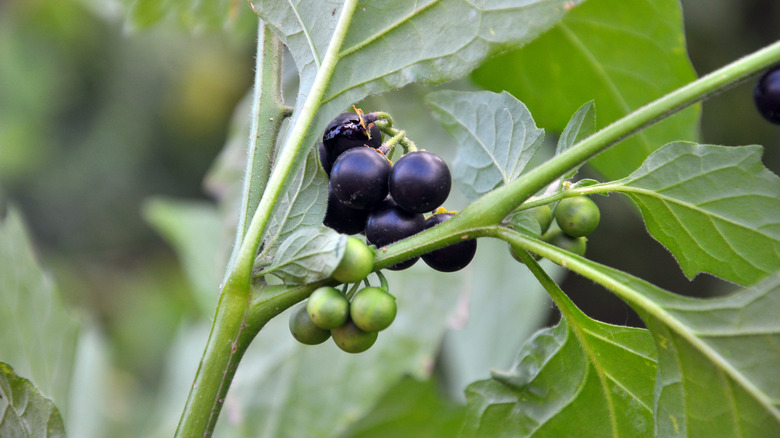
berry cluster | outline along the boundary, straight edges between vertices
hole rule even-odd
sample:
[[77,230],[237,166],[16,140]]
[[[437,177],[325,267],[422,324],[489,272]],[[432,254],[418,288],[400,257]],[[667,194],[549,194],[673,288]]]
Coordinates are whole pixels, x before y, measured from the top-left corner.
[[[442,205],[448,196],[452,185],[451,175],[447,163],[435,154],[404,144],[405,154],[393,164],[385,155],[400,141],[407,140],[402,131],[397,131],[391,141],[383,145],[381,132],[376,123],[378,119],[377,113],[358,114],[344,113],[333,120],[326,129],[319,150],[322,165],[329,177],[329,190],[327,211],[323,223],[341,233],[348,234],[364,233],[369,244],[382,247],[410,236],[452,217],[451,213],[434,214],[426,220],[423,213],[432,212]],[[469,264],[476,250],[476,241],[467,241],[429,253],[421,258],[434,269],[445,272],[457,271]],[[398,271],[412,266],[419,258],[413,258],[388,268]]]
[[[594,201],[584,196],[577,196],[562,199],[556,207],[554,214],[548,205],[544,205],[530,209],[527,211],[540,225],[542,236],[542,240],[553,245],[581,256],[585,254],[587,243],[586,236],[592,233],[598,226],[600,219],[600,210]],[[509,250],[515,259],[520,260],[518,253],[522,248],[512,245]],[[552,227],[554,217],[556,226]]]

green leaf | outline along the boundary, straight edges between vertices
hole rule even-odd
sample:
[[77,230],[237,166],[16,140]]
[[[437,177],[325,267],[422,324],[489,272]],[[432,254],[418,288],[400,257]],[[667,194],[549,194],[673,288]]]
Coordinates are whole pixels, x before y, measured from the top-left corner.
[[468,413],[461,436],[553,437],[570,436],[574,430],[577,437],[651,437],[653,429],[653,392],[656,369],[655,348],[648,330],[608,325],[591,319],[578,312],[573,321],[562,320],[557,326],[538,332],[520,351],[515,367],[508,371],[494,371],[492,379],[474,383],[467,389]]
[[686,275],[691,278],[701,272],[707,272],[740,284],[752,284],[770,273],[780,270],[780,179],[761,164],[762,147],[758,146],[728,147],[679,142],[668,144],[651,155],[644,164],[627,178],[606,185],[607,189],[627,194],[640,208],[649,232],[672,252]]
[[34,437],[49,438],[66,436],[62,417],[53,402],[47,398],[28,380],[18,376],[10,366],[5,363],[0,362],[0,436],[9,438],[16,437]]
[[558,141],[556,149],[556,154],[562,153],[569,149],[578,142],[591,135],[596,131],[596,115],[594,102],[590,101],[578,109],[568,122]]
[[436,117],[455,138],[459,148],[453,167],[453,176],[461,191],[472,200],[492,190],[501,183],[505,184],[517,179],[543,142],[544,130],[537,128],[531,115],[525,105],[507,93],[441,91],[429,94],[427,100]]
[[520,210],[512,212],[512,213],[504,219],[503,224],[512,229],[537,238],[541,237],[541,227],[538,221],[525,210]]
[[300,228],[288,236],[280,246],[269,266],[264,269],[259,275],[272,274],[280,278],[287,284],[305,284],[328,278],[336,268],[342,259],[346,246],[347,236],[339,233],[330,228],[321,225],[313,228]]
[[[308,133],[304,144],[313,145],[328,121],[345,108],[367,96],[398,88],[411,83],[439,83],[465,76],[488,57],[502,50],[528,42],[552,26],[563,17],[567,9],[583,0],[539,0],[532,3],[508,0],[498,2],[490,0],[471,1],[457,0],[407,2],[376,0],[364,2],[358,6],[345,39],[331,80],[324,93],[320,110]],[[253,8],[266,24],[271,26],[291,52],[301,76],[298,100],[299,109],[308,94],[333,34],[342,6],[338,1],[303,0],[296,2],[281,2],[274,0],[252,0]]]
[[271,257],[281,243],[300,228],[320,226],[326,211],[328,191],[328,179],[318,160],[318,152],[316,148],[309,151],[304,166],[299,169],[294,177],[290,178],[269,222],[263,243],[264,247],[259,258],[261,262]]
[[433,380],[420,381],[410,378],[404,378],[384,395],[370,413],[351,426],[340,438],[395,438],[399,437],[410,438],[451,438],[457,436],[461,426],[465,412],[465,407],[442,398]]
[[67,405],[79,329],[79,323],[68,314],[53,281],[39,266],[23,225],[21,216],[16,209],[10,208],[5,219],[0,222],[0,361],[13,365],[18,373],[31,379],[45,396],[50,397],[65,413]]
[[[695,79],[695,74],[686,52],[680,4],[679,0],[590,0],[573,10],[552,30],[521,49],[494,58],[474,73],[473,78],[479,85],[495,91],[506,90],[526,104],[539,124],[549,130],[563,131],[570,115],[585,102],[594,100],[599,110],[598,128],[603,127],[645,104]],[[634,135],[590,162],[601,174],[611,179],[623,177],[638,167],[651,152],[669,142],[679,140],[695,140],[698,133],[699,107],[692,107]]]
[[218,297],[221,270],[227,256],[222,253],[220,245],[222,226],[220,215],[215,206],[209,202],[180,200],[158,197],[147,200],[144,204],[142,212],[145,219],[175,250],[186,274],[199,307],[206,314],[212,312]]

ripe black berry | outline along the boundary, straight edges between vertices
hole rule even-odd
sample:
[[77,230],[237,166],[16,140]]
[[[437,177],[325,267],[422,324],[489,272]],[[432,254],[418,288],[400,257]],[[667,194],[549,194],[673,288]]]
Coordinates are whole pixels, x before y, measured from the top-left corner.
[[384,155],[374,149],[363,147],[351,149],[341,155],[335,162],[331,170],[330,185],[336,197],[346,206],[358,209],[369,209],[379,204],[386,196],[388,192],[387,180],[391,167],[390,163]]
[[329,162],[334,163],[341,154],[350,149],[357,147],[368,146],[374,148],[381,146],[382,140],[381,132],[371,116],[363,116],[363,122],[366,128],[360,123],[360,116],[355,113],[342,113],[331,122],[326,129],[323,136],[323,144],[328,156]]
[[327,204],[327,208],[323,224],[343,234],[356,234],[364,231],[369,210],[360,210],[348,207],[338,200],[331,187],[329,187],[329,191]]
[[[427,253],[422,256],[423,261],[429,266],[434,269],[441,272],[454,272],[464,268],[470,263],[476,253],[477,244],[477,240],[467,240]],[[425,230],[439,224],[455,216],[450,213],[441,213],[430,216],[425,223]]]
[[754,100],[757,108],[764,118],[773,123],[780,124],[780,64],[767,71],[759,80],[754,90]]
[[[365,232],[366,238],[369,243],[375,245],[379,248],[418,233],[423,229],[425,222],[424,216],[419,213],[412,213],[398,206],[391,199],[387,199],[370,213],[367,222]],[[405,269],[413,265],[420,257],[416,257],[392,266],[388,269],[395,270]]]
[[439,157],[431,152],[423,151],[413,151],[400,158],[393,166],[388,180],[390,193],[399,206],[412,212],[421,213],[433,210],[438,207],[446,200],[451,188],[451,175],[447,164]]

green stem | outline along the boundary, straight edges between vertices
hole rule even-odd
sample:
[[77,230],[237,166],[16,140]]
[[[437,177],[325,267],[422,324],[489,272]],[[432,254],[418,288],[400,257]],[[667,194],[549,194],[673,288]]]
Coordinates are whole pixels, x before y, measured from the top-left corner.
[[518,206],[559,177],[638,131],[660,120],[773,65],[780,61],[780,41],[740,59],[638,109],[579,142],[571,148],[533,169],[516,180],[494,190],[476,200],[451,219],[411,237],[392,244],[379,252],[374,265],[378,268],[383,268],[429,251],[458,241],[462,234],[470,238],[479,236],[481,228],[498,224]]
[[323,96],[337,63],[340,50],[348,29],[357,4],[357,0],[346,0],[344,4],[332,38],[308,95],[295,120],[295,124],[286,141],[278,161],[271,174],[268,184],[250,224],[239,251],[238,259],[231,274],[245,277],[248,283],[258,246],[274,208],[278,201],[285,183],[291,174],[296,165],[303,157],[303,141],[319,107]]
[[[225,397],[240,359],[249,343],[245,338],[247,333],[245,325],[249,296],[249,283],[247,279],[229,276],[225,278],[207,343],[176,433],[178,437],[210,436],[215,425]],[[283,103],[281,91],[281,70],[282,47],[281,42],[266,26],[260,25],[258,31],[258,47],[254,97],[245,183],[236,240],[237,245],[241,244],[246,224],[244,219],[254,211],[254,204],[266,183],[270,170],[268,157],[275,154],[273,148],[283,119],[288,110]]]

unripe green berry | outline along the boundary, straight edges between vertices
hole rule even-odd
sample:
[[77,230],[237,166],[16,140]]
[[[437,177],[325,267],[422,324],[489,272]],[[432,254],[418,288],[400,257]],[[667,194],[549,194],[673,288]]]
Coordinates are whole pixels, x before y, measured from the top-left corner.
[[531,215],[539,224],[541,229],[541,234],[544,234],[549,228],[553,220],[553,216],[551,208],[547,205],[540,205],[540,206],[527,210],[527,213]]
[[363,242],[357,238],[350,236],[347,241],[344,256],[337,267],[332,274],[332,278],[342,283],[353,283],[361,281],[372,272],[374,255],[372,250]]
[[559,229],[554,229],[546,233],[542,238],[542,240],[562,249],[566,250],[580,256],[584,256],[587,246],[587,238],[583,236],[579,237],[572,237],[566,234]]
[[353,322],[360,328],[365,331],[372,331],[377,332],[389,327],[395,318],[397,313],[397,305],[394,297],[381,288],[373,287],[366,287],[355,294],[350,305],[350,316]]
[[349,353],[359,353],[367,350],[374,344],[378,336],[378,332],[367,332],[362,330],[349,319],[345,324],[337,328],[331,330],[331,334],[336,345],[342,350]]
[[290,331],[297,341],[307,345],[314,345],[319,344],[327,340],[331,335],[330,331],[320,328],[314,324],[308,315],[305,303],[300,303],[295,307],[290,315],[289,326]]
[[600,212],[598,206],[590,198],[583,196],[562,199],[556,207],[555,214],[556,222],[563,232],[572,237],[579,237],[588,235],[594,231],[598,225],[600,220]]
[[345,296],[338,290],[332,287],[327,286],[323,286],[314,291],[310,296],[307,302],[307,313],[314,324],[323,329],[329,330],[341,326],[346,322],[349,312],[349,303]]

